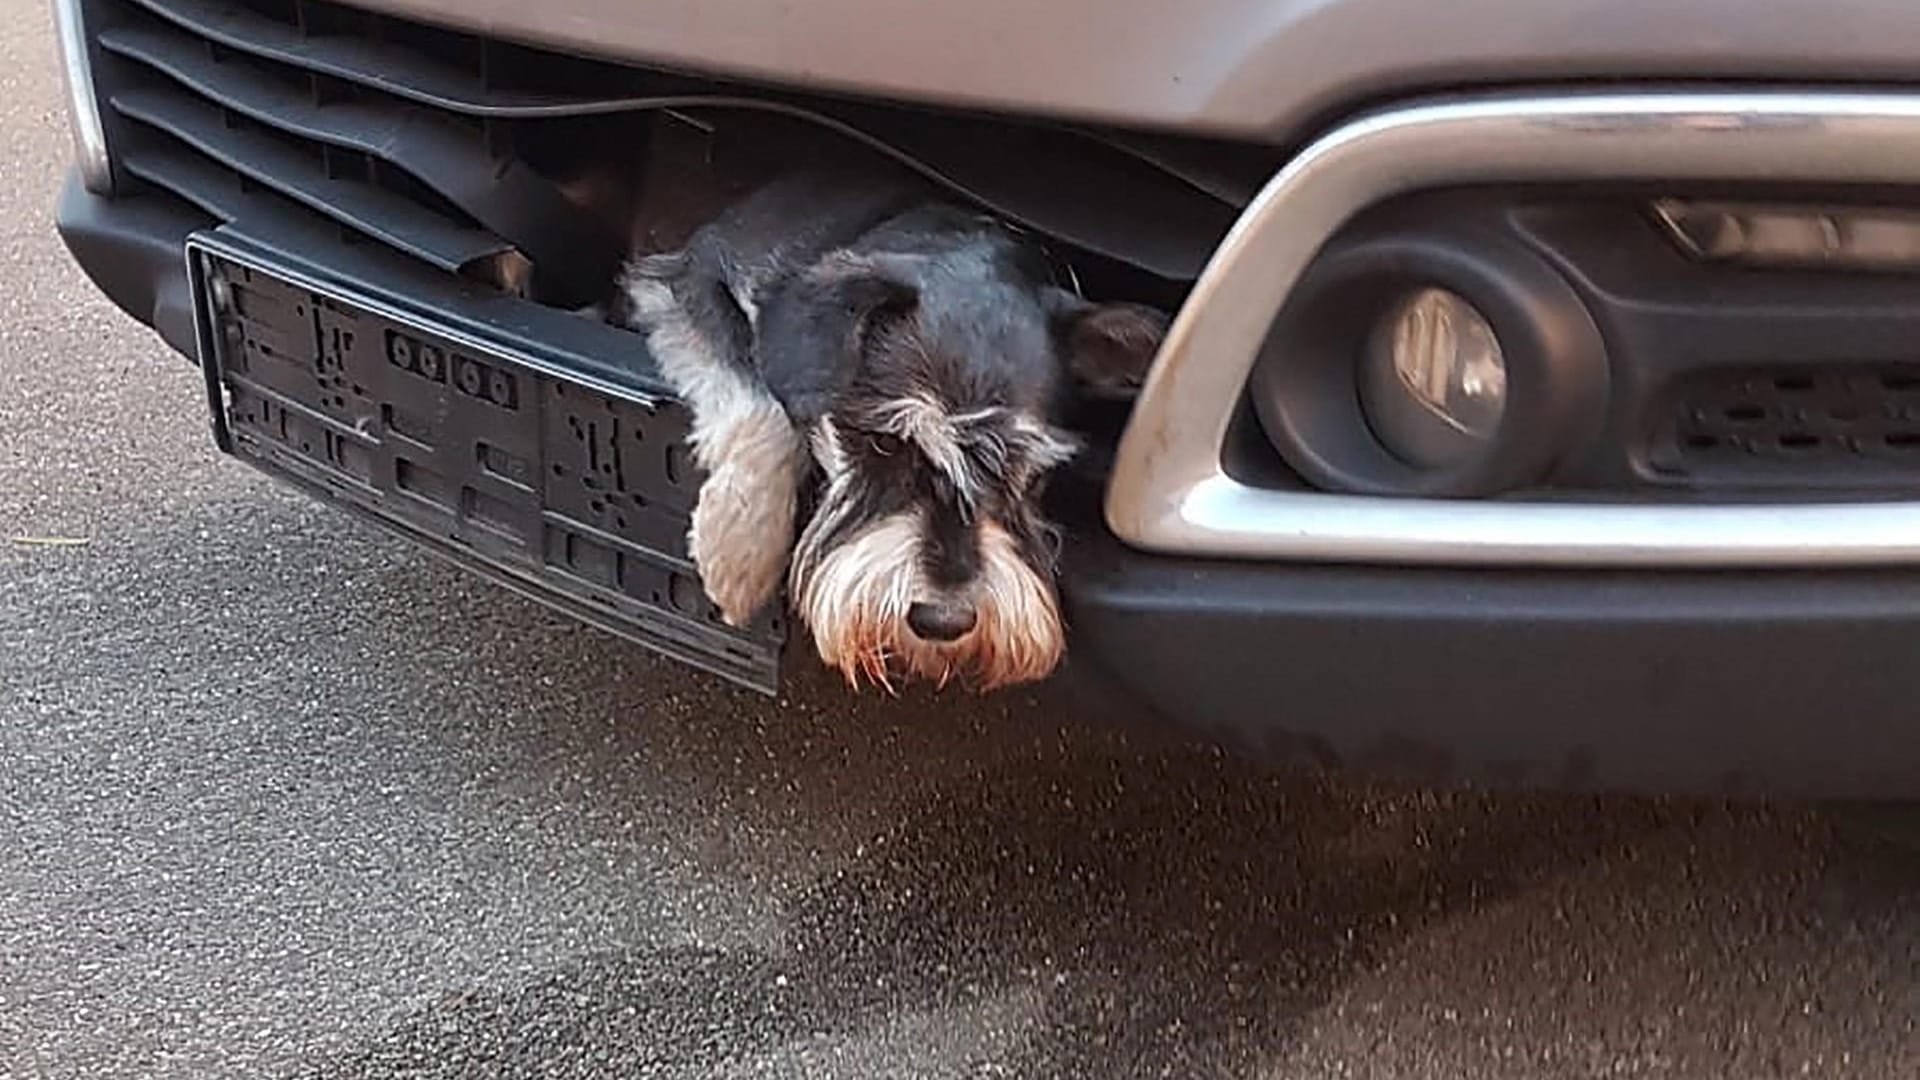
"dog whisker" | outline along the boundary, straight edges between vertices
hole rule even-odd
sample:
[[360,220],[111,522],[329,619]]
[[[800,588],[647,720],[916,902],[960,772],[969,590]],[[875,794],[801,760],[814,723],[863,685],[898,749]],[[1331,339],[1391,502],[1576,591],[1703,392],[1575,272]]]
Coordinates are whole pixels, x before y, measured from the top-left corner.
[[884,649],[876,649],[866,654],[865,665],[869,678],[878,686],[882,688],[892,696],[898,696],[897,691],[893,684],[888,667],[888,658]]

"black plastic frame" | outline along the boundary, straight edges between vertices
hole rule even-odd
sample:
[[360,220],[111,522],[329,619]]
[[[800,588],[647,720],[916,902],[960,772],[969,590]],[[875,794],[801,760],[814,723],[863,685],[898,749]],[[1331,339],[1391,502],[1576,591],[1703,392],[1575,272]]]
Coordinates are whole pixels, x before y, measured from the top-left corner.
[[1850,572],[1789,571],[1766,574],[1310,566],[1153,557],[1129,550],[1107,535],[1085,534],[1068,545],[1064,592],[1076,675],[1138,711],[1137,721],[1199,729],[1242,753],[1283,763],[1437,786],[1759,798],[1920,799],[1920,664],[1920,573],[1910,569]]
[[[1251,398],[1263,426],[1288,464],[1309,482],[1328,490],[1377,495],[1444,497],[1486,496],[1529,486],[1545,477],[1554,464],[1593,437],[1605,412],[1608,372],[1605,345],[1588,311],[1565,279],[1527,248],[1496,230],[1420,224],[1348,237],[1322,253],[1273,328],[1250,385]],[[1406,462],[1383,446],[1370,425],[1359,386],[1366,343],[1380,317],[1399,299],[1425,286],[1445,288],[1465,298],[1487,318],[1502,346],[1507,368],[1507,399],[1497,432],[1479,451],[1450,464],[1426,466]]]
[[[374,282],[288,254],[298,232],[264,240],[226,226],[193,234],[186,245],[198,348],[216,445],[245,463],[407,538],[466,568],[580,619],[764,694],[777,693],[786,632],[785,616],[773,612],[745,630],[726,626],[706,599],[683,543],[699,477],[682,442],[690,418],[641,363],[623,364],[613,358],[645,358],[640,338],[588,320],[554,313],[598,346],[597,354],[530,348],[498,329],[503,304],[530,316],[534,306],[503,296],[482,302],[418,280],[415,292],[391,293]],[[604,460],[605,478],[553,456],[569,437],[558,430],[564,412],[587,465]],[[233,267],[248,280],[250,305],[215,300],[217,291],[235,292]],[[629,434],[646,441],[645,466],[623,461]],[[328,325],[352,327],[344,345]],[[350,250],[336,246],[330,253],[352,263]],[[596,416],[608,427],[581,431]]]
[[[1513,233],[1557,266],[1592,311],[1608,343],[1613,390],[1606,427],[1587,453],[1555,474],[1554,485],[1571,494],[1601,490],[1648,500],[1728,499],[1802,501],[1835,497],[1911,498],[1920,491],[1920,454],[1905,462],[1872,456],[1800,461],[1790,454],[1750,453],[1743,462],[1714,461],[1698,471],[1681,468],[1667,451],[1674,431],[1674,412],[1700,380],[1727,376],[1825,380],[1844,373],[1905,374],[1920,357],[1920,274],[1792,267],[1760,269],[1693,260],[1677,248],[1630,193],[1613,193],[1585,202],[1564,197],[1517,203],[1506,217]],[[1915,192],[1817,192],[1757,187],[1751,190],[1705,193],[1793,202],[1841,200],[1884,205],[1915,204]]]
[[[1920,358],[1920,271],[1854,271],[1832,266],[1755,268],[1694,260],[1681,250],[1652,219],[1652,200],[1671,195],[1734,201],[1879,206],[1920,206],[1920,196],[1910,190],[1755,183],[1721,185],[1483,186],[1419,193],[1373,207],[1348,224],[1322,253],[1330,264],[1344,251],[1383,236],[1445,234],[1485,245],[1517,246],[1554,270],[1593,324],[1604,347],[1605,390],[1558,440],[1564,451],[1544,474],[1503,494],[1532,501],[1799,502],[1849,498],[1911,499],[1920,493],[1920,453],[1796,454],[1787,447],[1723,455],[1690,468],[1673,450],[1676,433],[1698,425],[1675,413],[1701,384],[1723,378],[1813,380],[1817,386],[1857,374],[1874,379],[1903,379]],[[1313,401],[1326,415],[1290,417],[1299,428],[1337,427],[1328,456],[1341,468],[1320,470],[1308,455],[1281,452],[1286,432],[1260,415],[1262,370],[1256,369],[1222,461],[1232,475],[1259,486],[1286,490],[1352,484],[1348,489],[1420,496],[1419,490],[1381,486],[1374,460],[1385,453],[1366,428],[1357,385],[1346,386],[1344,370],[1358,370],[1359,318],[1318,302],[1342,339],[1319,349],[1323,359],[1337,351],[1342,375],[1293,408],[1302,415]],[[1318,262],[1281,318],[1301,316],[1323,268]],[[1383,305],[1400,294],[1356,288],[1361,304]],[[1297,370],[1308,356],[1292,349],[1282,363]],[[1284,377],[1310,383],[1313,377],[1294,369]],[[1816,415],[1806,430],[1828,431]],[[1356,449],[1341,440],[1365,438]]]

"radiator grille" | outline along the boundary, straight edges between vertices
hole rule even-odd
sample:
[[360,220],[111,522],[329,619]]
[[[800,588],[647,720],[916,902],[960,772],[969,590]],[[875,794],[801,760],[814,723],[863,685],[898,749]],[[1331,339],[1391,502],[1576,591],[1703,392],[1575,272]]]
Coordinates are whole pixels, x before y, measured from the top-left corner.
[[624,251],[625,238],[566,195],[561,182],[532,167],[521,149],[532,136],[554,142],[552,127],[631,107],[632,95],[648,93],[646,73],[580,60],[542,64],[531,50],[307,0],[99,0],[88,8],[103,99],[112,116],[115,165],[122,179],[162,189],[225,221],[298,207],[329,221],[351,239],[381,243],[436,267],[553,303],[576,305],[596,300]]
[[170,192],[221,220],[302,208],[353,239],[380,243],[448,272],[486,280],[549,304],[575,306],[599,300],[631,238],[619,223],[570,196],[596,181],[587,169],[610,156],[645,157],[643,114],[671,113],[701,128],[727,130],[739,144],[767,145],[796,132],[893,157],[954,192],[1054,240],[1073,255],[1130,275],[1125,287],[1177,300],[1275,162],[1269,152],[732,85],[565,54],[415,23],[320,0],[83,0],[98,96],[105,104],[117,185]]

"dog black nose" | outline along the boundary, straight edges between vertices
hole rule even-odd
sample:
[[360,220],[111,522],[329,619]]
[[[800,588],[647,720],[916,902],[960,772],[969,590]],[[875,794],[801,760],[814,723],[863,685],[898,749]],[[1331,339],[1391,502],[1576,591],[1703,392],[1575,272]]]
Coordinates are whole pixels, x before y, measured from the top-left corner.
[[916,636],[929,642],[952,642],[963,636],[974,628],[978,617],[974,608],[968,605],[956,603],[912,603],[907,614],[907,623]]

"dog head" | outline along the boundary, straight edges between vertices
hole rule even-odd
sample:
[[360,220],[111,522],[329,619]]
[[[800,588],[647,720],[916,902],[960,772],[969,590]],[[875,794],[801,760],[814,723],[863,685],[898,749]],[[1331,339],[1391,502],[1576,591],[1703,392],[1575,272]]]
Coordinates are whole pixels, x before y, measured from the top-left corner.
[[986,689],[1043,678],[1056,667],[1066,643],[1053,576],[1059,542],[1040,505],[1048,474],[1077,452],[1076,439],[1058,424],[1058,408],[1073,382],[1107,390],[1139,381],[1164,334],[1164,315],[1132,304],[1093,304],[1049,283],[1046,261],[1034,247],[993,221],[944,207],[903,214],[800,272],[769,297],[757,316],[756,339],[762,371],[791,417],[807,428],[822,481],[818,504],[797,542],[790,570],[790,596],[825,662],[857,683],[862,676],[889,687],[897,674],[944,681],[957,676]]

